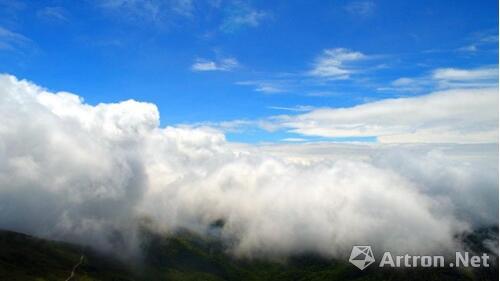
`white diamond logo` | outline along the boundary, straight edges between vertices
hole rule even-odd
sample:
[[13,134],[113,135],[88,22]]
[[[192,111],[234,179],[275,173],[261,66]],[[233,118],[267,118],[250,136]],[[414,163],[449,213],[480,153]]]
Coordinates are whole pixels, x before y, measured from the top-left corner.
[[375,259],[372,251],[371,246],[353,246],[349,260],[349,262],[350,262],[361,270],[363,270],[375,261]]

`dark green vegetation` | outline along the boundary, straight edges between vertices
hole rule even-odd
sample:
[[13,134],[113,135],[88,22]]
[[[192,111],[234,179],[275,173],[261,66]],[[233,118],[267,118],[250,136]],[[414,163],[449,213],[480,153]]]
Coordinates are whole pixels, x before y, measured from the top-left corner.
[[98,254],[90,249],[81,247],[77,245],[40,239],[23,234],[7,231],[0,231],[0,281],[35,280],[39,281],[52,280],[66,280],[70,275],[72,269],[80,260],[82,253],[86,253],[82,265],[78,267],[72,280],[135,280],[130,278],[130,273],[125,266],[112,258]]
[[[26,235],[8,231],[0,231],[0,280],[12,281],[19,280],[66,280],[70,275],[72,269],[80,260],[80,256],[84,255],[83,263],[76,269],[73,280],[198,280],[206,281],[225,280],[270,280],[274,281],[285,280],[424,280],[498,280],[498,265],[486,269],[460,270],[446,268],[440,269],[408,269],[404,270],[388,269],[380,269],[372,265],[363,272],[345,261],[328,260],[312,255],[293,257],[282,263],[262,260],[238,260],[227,255],[220,243],[184,232],[171,237],[166,237],[148,232],[144,232],[143,257],[133,262],[123,262],[113,258],[76,245],[39,239]],[[493,231],[495,235],[499,234],[497,227],[480,231],[463,239],[475,250],[486,251],[481,242]]]

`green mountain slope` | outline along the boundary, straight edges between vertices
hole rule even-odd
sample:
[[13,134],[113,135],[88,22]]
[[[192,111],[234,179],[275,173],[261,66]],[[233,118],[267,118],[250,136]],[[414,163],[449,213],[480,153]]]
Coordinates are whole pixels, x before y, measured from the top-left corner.
[[40,239],[27,235],[9,231],[0,231],[0,280],[16,281],[19,280],[66,280],[69,276],[74,266],[79,263],[83,252],[86,252],[82,263],[75,271],[77,277],[72,280],[135,280],[130,278],[130,272],[125,265],[109,257],[98,254],[90,249],[84,249],[77,245]]
[[[125,262],[98,253],[88,248],[83,248],[77,245],[45,240],[22,234],[8,231],[0,231],[0,280],[66,280],[70,275],[73,268],[78,265],[71,280],[198,280],[202,281],[231,280],[267,280],[271,281],[288,280],[408,280],[498,280],[498,266],[473,270],[459,270],[446,268],[438,269],[382,269],[372,266],[362,272],[345,261],[328,260],[314,255],[306,255],[288,258],[286,262],[274,262],[263,260],[241,260],[233,258],[225,253],[223,246],[217,241],[204,238],[185,232],[169,237],[145,231],[143,235],[143,256],[137,260]],[[477,249],[485,251],[481,245],[480,239],[485,236],[484,231],[479,231],[477,235],[469,236],[464,239]],[[79,264],[82,255],[84,260]]]

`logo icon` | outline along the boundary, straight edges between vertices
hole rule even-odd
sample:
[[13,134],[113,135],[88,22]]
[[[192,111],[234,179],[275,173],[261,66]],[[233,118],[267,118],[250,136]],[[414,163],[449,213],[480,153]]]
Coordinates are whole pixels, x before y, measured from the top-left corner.
[[371,246],[353,246],[349,260],[349,262],[350,262],[361,270],[363,270],[374,262],[375,262],[375,259],[372,251]]

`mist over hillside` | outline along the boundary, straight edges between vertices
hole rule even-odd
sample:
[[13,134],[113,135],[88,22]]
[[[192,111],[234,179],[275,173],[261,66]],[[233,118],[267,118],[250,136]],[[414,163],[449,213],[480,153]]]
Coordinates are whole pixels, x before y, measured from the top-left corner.
[[495,280],[498,276],[498,256],[483,245],[492,236],[498,236],[498,228],[483,228],[465,236],[461,240],[472,253],[487,253],[492,257],[490,267],[472,268],[387,268],[369,267],[362,272],[344,259],[336,259],[326,258],[313,253],[305,253],[281,258],[277,260],[270,260],[264,257],[251,259],[237,258],[226,252],[223,242],[213,237],[200,236],[185,230],[169,235],[152,232],[144,224],[141,230],[141,255],[132,259],[120,259],[113,255],[107,255],[94,249],[80,245],[57,242],[8,231],[0,231],[0,280],[84,280],[105,281],[160,280],[183,281],[187,280],[212,281],[233,281],[322,280],[432,280],[438,281],[449,280]]
[[[397,253],[448,253],[464,247],[458,236],[484,226],[498,225],[498,145],[485,143],[465,144],[356,144],[248,145],[229,142],[219,129],[206,126],[192,126],[160,127],[157,107],[153,104],[131,100],[115,103],[86,104],[80,96],[65,92],[53,93],[31,82],[8,75],[0,75],[0,228],[24,232],[42,237],[92,245],[99,250],[133,256],[140,251],[138,231],[139,222],[146,218],[155,230],[173,233],[182,228],[203,235],[210,232],[214,223],[222,221],[216,235],[229,245],[228,252],[239,257],[266,257],[273,258],[311,252],[326,257],[340,257],[354,245],[360,244]],[[486,105],[498,102],[497,88],[477,90],[457,90],[462,97],[482,97],[476,102]],[[441,99],[450,93],[430,93],[427,99]],[[498,125],[497,117],[485,112],[481,122],[487,119]],[[116,238],[115,233],[120,233],[120,242]],[[498,238],[491,244],[498,245]]]

